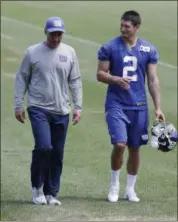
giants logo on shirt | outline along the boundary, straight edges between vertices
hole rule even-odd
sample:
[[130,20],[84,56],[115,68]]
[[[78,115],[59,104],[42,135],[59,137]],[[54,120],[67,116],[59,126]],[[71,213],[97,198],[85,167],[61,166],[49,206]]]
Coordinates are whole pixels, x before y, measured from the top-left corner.
[[149,51],[151,50],[149,46],[145,46],[141,45],[139,49],[139,51],[147,52],[151,52]]
[[60,62],[67,62],[67,56],[61,55],[59,55],[59,58]]

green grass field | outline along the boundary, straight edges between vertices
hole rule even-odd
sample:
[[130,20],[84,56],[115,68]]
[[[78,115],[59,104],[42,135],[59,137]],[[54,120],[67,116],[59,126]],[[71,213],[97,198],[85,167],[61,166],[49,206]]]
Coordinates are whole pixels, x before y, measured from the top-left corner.
[[[177,126],[177,2],[166,1],[162,2],[116,1],[111,2],[83,1],[77,2],[63,1],[59,2],[47,1],[25,1],[21,2],[1,1],[1,8],[1,138],[1,221],[52,221],[71,220],[76,221],[87,220],[94,221],[98,220],[107,221],[128,221],[145,220],[173,221],[177,220],[177,148],[172,152],[165,154],[152,149],[149,145],[141,148],[141,166],[136,189],[141,199],[140,203],[135,204],[122,200],[115,204],[111,204],[106,200],[110,178],[110,157],[111,147],[106,125],[104,119],[104,103],[106,88],[103,84],[96,82],[97,50],[101,44],[118,35],[120,17],[125,10],[134,9],[139,11],[142,16],[143,20],[139,35],[155,44],[160,52],[159,78],[161,83],[162,99],[162,106],[167,118]],[[64,168],[62,179],[61,191],[59,197],[63,204],[61,207],[37,206],[31,204],[30,171],[31,151],[33,147],[33,140],[28,117],[25,124],[18,123],[15,119],[13,109],[13,86],[14,76],[19,66],[25,49],[29,46],[45,39],[43,28],[46,17],[60,15],[65,21],[68,34],[64,37],[64,42],[74,47],[78,55],[83,78],[84,100],[83,114],[80,124],[76,126],[70,125],[65,151]],[[123,197],[126,181],[125,163],[121,175],[121,192],[119,196]],[[154,119],[154,112],[152,102],[149,95],[150,105],[150,126]]]

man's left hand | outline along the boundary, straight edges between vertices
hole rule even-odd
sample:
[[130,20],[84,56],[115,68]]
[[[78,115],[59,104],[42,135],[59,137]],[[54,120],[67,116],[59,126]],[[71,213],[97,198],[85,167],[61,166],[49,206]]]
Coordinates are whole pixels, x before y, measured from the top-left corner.
[[160,121],[164,121],[165,123],[165,118],[164,114],[161,109],[156,109],[158,110],[155,110],[156,119]]
[[73,111],[73,115],[72,122],[73,120],[73,125],[76,125],[79,121],[81,117],[81,111],[77,110],[75,110]]

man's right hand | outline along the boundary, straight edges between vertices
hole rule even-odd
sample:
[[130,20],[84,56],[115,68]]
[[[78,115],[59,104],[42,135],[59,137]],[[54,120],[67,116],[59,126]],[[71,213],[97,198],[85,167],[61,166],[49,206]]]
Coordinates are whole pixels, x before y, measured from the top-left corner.
[[118,86],[119,84],[121,88],[128,90],[130,87],[130,85],[129,84],[132,79],[131,77],[118,77],[117,82]]
[[26,116],[25,118],[25,113],[24,109],[20,109],[20,110],[15,111],[15,116],[16,118],[19,122],[24,123]]

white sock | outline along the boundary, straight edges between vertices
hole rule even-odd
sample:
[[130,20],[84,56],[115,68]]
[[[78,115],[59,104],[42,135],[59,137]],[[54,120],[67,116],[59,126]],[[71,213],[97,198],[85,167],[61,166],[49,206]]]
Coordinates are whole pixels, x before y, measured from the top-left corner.
[[111,182],[114,186],[115,185],[118,183],[119,183],[120,170],[115,170],[117,171],[112,170],[111,173]]
[[127,185],[126,190],[134,190],[135,188],[135,184],[137,179],[137,175],[133,175],[127,174]]

